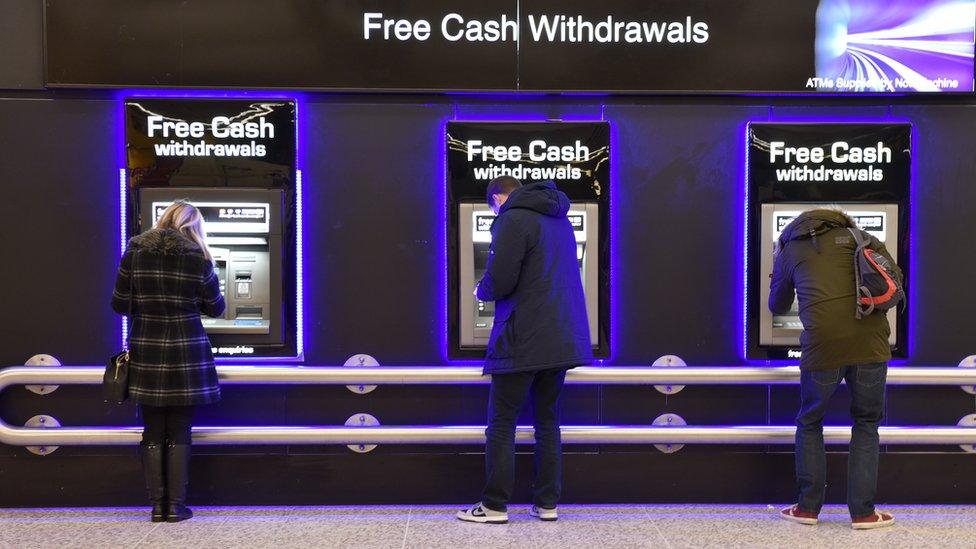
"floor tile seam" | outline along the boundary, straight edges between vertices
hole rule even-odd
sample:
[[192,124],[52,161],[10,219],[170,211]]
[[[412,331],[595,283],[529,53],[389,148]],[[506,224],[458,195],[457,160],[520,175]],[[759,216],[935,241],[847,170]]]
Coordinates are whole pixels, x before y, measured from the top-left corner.
[[137,548],[141,544],[160,526],[160,523],[155,523],[143,537],[138,541],[134,543],[131,547],[133,549]]
[[674,547],[657,524],[655,518],[651,515],[649,507],[645,506],[642,509],[644,515],[650,523],[653,526],[659,537],[664,543],[664,546],[670,549]]
[[401,545],[401,549],[405,549],[406,547],[409,531],[410,522],[412,517],[413,511],[411,507],[408,512],[407,520],[404,529],[404,534]]
[[223,526],[227,524],[232,522],[231,516],[219,515],[221,520],[215,522],[209,530],[209,534],[205,536],[200,539],[200,545],[202,545],[207,542],[208,542],[217,535],[217,527]]

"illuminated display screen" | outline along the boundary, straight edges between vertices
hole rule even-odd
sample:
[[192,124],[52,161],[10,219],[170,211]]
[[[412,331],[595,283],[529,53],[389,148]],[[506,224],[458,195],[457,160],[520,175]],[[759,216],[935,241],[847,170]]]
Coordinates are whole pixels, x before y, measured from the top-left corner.
[[816,13],[817,31],[815,49],[817,89],[821,91],[852,92],[973,92],[974,62],[974,32],[976,28],[976,0],[821,0]]
[[[208,234],[217,233],[268,233],[270,226],[270,205],[265,203],[223,202],[194,202],[193,204],[200,212],[203,217]],[[156,224],[170,203],[166,202],[153,202],[153,224]]]

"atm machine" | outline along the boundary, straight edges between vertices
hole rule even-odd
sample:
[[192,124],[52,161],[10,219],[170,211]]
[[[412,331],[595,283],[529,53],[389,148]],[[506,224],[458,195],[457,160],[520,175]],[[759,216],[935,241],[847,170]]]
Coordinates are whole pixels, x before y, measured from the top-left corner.
[[215,260],[215,269],[226,304],[225,313],[219,318],[203,317],[202,322],[215,347],[244,344],[281,344],[282,321],[281,308],[281,267],[282,239],[280,225],[281,190],[241,189],[144,188],[140,196],[142,230],[154,226],[164,211],[176,199],[187,198],[203,215],[207,241]]
[[[472,293],[475,286],[485,273],[491,241],[491,227],[496,215],[482,202],[480,203],[459,203],[459,245],[458,250],[460,283],[458,289],[460,336],[460,348],[465,349],[485,349],[493,325],[494,311],[494,302],[481,302]],[[573,226],[577,244],[577,256],[585,297],[591,341],[595,349],[599,344],[599,318],[598,314],[599,286],[599,249],[598,245],[599,207],[598,203],[579,203],[572,206],[567,216]]]
[[484,358],[494,319],[494,303],[479,302],[471,293],[484,274],[491,242],[491,227],[495,217],[486,204],[487,192],[492,180],[503,175],[514,177],[525,185],[548,182],[564,193],[571,203],[568,218],[574,230],[581,281],[583,286],[588,328],[595,359],[606,359],[611,353],[610,276],[611,272],[610,125],[605,122],[519,122],[448,121],[444,137],[446,164],[444,204],[446,277],[445,314],[447,360],[478,360]]
[[[774,245],[787,225],[803,212],[815,209],[839,209],[851,216],[858,226],[882,242],[903,273],[906,295],[911,291],[910,253],[912,157],[912,126],[902,122],[750,122],[746,134],[747,142],[743,266],[743,358],[747,360],[794,360],[802,356],[801,336],[803,329],[795,301],[788,314],[774,315],[768,309]],[[889,339],[893,356],[906,357],[909,350],[908,300],[885,313],[891,329]],[[852,280],[851,315],[856,314]]]
[[[815,209],[830,209],[838,206],[830,204],[791,203],[768,203],[761,205],[761,222],[760,245],[762,251],[760,261],[760,280],[768,281],[773,269],[773,251],[775,243],[787,225],[803,212]],[[857,203],[842,205],[843,211],[849,215],[861,229],[886,244],[886,249],[898,263],[898,234],[899,204],[883,204]],[[759,344],[765,346],[800,347],[799,337],[803,327],[799,317],[796,299],[786,315],[773,315],[767,306],[770,290],[768,282],[760,285],[760,302],[756,304],[759,315]],[[889,343],[895,347],[898,343],[897,307],[886,311],[891,328]],[[852,297],[851,308],[854,315],[854,302]]]
[[123,239],[154,227],[165,209],[176,200],[187,200],[202,212],[208,245],[214,257],[214,268],[227,309],[219,318],[201,317],[215,359],[230,362],[257,360],[301,361],[304,354],[301,265],[301,174],[296,165],[296,103],[293,99],[248,97],[207,98],[187,97],[128,97],[124,100],[125,126],[125,168],[121,173],[121,197],[124,201]]

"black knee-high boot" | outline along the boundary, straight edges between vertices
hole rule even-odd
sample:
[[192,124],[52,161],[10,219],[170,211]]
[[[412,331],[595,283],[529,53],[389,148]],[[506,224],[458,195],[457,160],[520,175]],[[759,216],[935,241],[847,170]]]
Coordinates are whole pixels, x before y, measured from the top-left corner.
[[166,486],[164,480],[164,454],[162,445],[152,443],[140,445],[144,474],[149,498],[152,505],[151,522],[162,522],[166,520]]
[[184,444],[174,444],[170,443],[167,447],[166,458],[166,479],[168,503],[166,522],[178,522],[192,518],[193,513],[186,505],[186,498],[189,472],[190,450],[190,445]]

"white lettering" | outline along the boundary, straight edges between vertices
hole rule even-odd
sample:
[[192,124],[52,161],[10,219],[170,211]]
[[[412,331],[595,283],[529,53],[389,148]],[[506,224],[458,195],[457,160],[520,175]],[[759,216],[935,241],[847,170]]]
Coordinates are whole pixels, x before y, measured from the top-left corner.
[[[874,147],[851,147],[847,141],[838,141],[831,144],[829,159],[839,164],[858,164],[891,163],[893,156],[892,150],[879,141]],[[771,164],[780,161],[787,163],[811,163],[822,164],[828,157],[823,147],[787,147],[783,141],[771,141],[769,147],[769,160]]]
[[424,41],[428,40],[431,34],[431,27],[429,21],[425,20],[420,20],[415,23],[414,28],[414,34],[418,41]]
[[404,19],[383,18],[383,13],[364,13],[363,36],[365,40],[369,40],[371,36],[371,31],[382,29],[383,40],[387,41],[394,39],[401,41],[407,41],[413,39],[424,41],[429,38],[431,29],[429,21],[421,19],[414,22]]
[[257,121],[239,122],[233,122],[227,117],[219,116],[212,119],[211,132],[214,137],[221,138],[274,138],[275,134],[274,125],[267,121],[264,117],[260,117]]
[[380,29],[381,25],[377,23],[371,22],[375,19],[382,19],[382,13],[364,13],[364,39],[369,41],[370,37],[370,31],[376,29]]
[[442,35],[449,41],[459,41],[464,35],[464,29],[460,27],[456,33],[452,33],[449,28],[450,23],[455,21],[457,25],[463,25],[464,21],[463,17],[455,12],[447,15],[442,19],[441,28]]
[[153,137],[156,131],[162,131],[162,117],[157,115],[152,115],[147,118],[147,133],[148,137]]
[[869,147],[865,148],[857,147],[852,147],[846,142],[841,141],[833,144],[831,150],[831,154],[834,160],[838,163],[891,163],[892,159],[892,150],[879,141],[875,147]]
[[589,148],[583,145],[578,139],[574,145],[568,145],[561,147],[554,145],[549,145],[543,140],[533,140],[529,145],[529,158],[533,161],[561,161],[566,162],[581,161],[585,161],[589,159]]
[[[538,15],[528,14],[530,37],[534,42],[613,43],[683,44],[706,44],[710,38],[710,27],[707,22],[694,20],[691,16],[669,21],[655,20],[622,20],[611,15],[599,20],[590,20],[581,15]],[[453,12],[443,16],[439,25],[442,38],[450,42],[501,42],[518,40],[520,28],[518,18],[510,18],[505,13],[494,19],[467,19],[459,13]],[[412,20],[386,17],[381,12],[364,12],[363,17],[363,39],[370,40],[380,34],[385,41],[429,40],[431,34],[431,24],[425,19]],[[935,84],[939,87],[954,88],[953,82]]]

